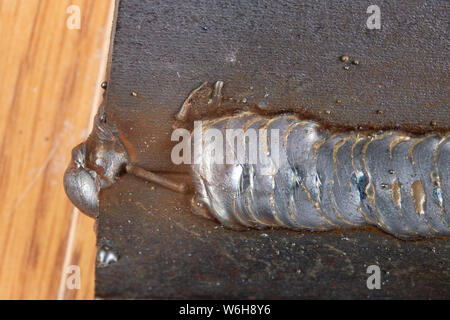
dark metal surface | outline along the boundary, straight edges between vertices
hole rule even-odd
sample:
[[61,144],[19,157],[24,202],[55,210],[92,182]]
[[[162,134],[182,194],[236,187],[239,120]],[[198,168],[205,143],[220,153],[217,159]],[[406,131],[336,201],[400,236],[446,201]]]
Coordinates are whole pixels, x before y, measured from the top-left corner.
[[[350,230],[343,232],[296,232],[281,230],[253,231],[233,231],[222,228],[215,222],[193,215],[190,211],[190,197],[161,188],[152,189],[151,185],[127,174],[111,188],[103,190],[100,195],[100,218],[98,232],[98,247],[108,247],[119,256],[118,262],[97,269],[96,286],[96,296],[103,298],[280,298],[288,299],[303,298],[427,298],[450,299],[450,241],[444,239],[410,242],[400,240],[374,229]],[[367,277],[366,268],[373,264],[380,265],[381,271],[381,290],[368,290],[366,284]]]
[[[134,162],[150,170],[186,170],[172,164],[170,160],[172,120],[189,92],[205,81],[224,80],[224,96],[247,101],[268,110],[292,109],[330,125],[395,128],[415,130],[450,129],[450,110],[448,81],[450,42],[448,37],[449,1],[378,1],[381,11],[381,30],[366,29],[367,7],[373,3],[369,1],[322,0],[294,1],[211,1],[207,0],[189,1],[131,1],[120,2],[107,98],[109,120],[117,122],[123,141],[128,141]],[[342,54],[348,54],[350,61],[345,63],[340,60]],[[353,59],[359,59],[360,65],[350,64]],[[432,121],[436,121],[435,129],[430,125]]]
[[[413,131],[450,130],[450,115],[448,77],[449,62],[448,17],[448,1],[381,1],[382,30],[365,29],[369,1],[187,1],[154,1],[128,0],[120,2],[105,107],[106,121],[115,129],[133,164],[152,171],[186,171],[186,167],[175,167],[170,161],[172,121],[190,91],[205,81],[225,80],[224,97],[259,106],[268,111],[293,110],[328,125],[341,127],[396,128]],[[407,243],[373,229],[323,233],[293,232],[279,230],[238,232],[222,229],[217,223],[193,215],[189,209],[190,195],[177,194],[125,174],[111,187],[100,191],[100,214],[98,220],[98,246],[103,257],[114,257],[98,264],[96,276],[96,296],[104,298],[450,298],[449,240],[438,239]],[[368,290],[366,268],[373,263],[383,269],[381,290]],[[361,61],[358,65],[339,61],[342,54]]]

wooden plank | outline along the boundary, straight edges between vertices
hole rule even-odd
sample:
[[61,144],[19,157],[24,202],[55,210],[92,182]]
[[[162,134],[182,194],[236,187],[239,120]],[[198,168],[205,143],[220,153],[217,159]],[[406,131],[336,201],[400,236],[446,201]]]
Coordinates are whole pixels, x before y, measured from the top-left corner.
[[[95,255],[95,239],[92,220],[79,216],[65,195],[62,183],[62,175],[69,160],[71,148],[84,139],[89,131],[88,124],[101,98],[100,84],[104,76],[114,4],[113,0],[49,0],[45,1],[33,0],[23,1],[5,0],[0,2],[0,29],[2,36],[0,40],[0,106],[0,188],[3,194],[0,206],[0,299],[54,299],[58,297],[73,298],[93,298],[93,274]],[[78,264],[81,269],[81,289],[73,293],[65,291],[64,280],[64,264]],[[69,5],[76,5],[80,10],[80,29],[68,29],[67,20],[74,13],[66,13]]]
[[[91,218],[81,213],[78,209],[74,208],[72,215],[71,227],[68,239],[66,253],[66,258],[63,266],[63,275],[61,278],[57,299],[92,299],[94,296],[95,282],[95,268],[96,254],[95,247],[96,239],[94,231],[94,220]],[[79,289],[71,289],[66,286],[67,278],[70,274],[68,267],[72,265],[80,266],[80,272],[81,280]]]

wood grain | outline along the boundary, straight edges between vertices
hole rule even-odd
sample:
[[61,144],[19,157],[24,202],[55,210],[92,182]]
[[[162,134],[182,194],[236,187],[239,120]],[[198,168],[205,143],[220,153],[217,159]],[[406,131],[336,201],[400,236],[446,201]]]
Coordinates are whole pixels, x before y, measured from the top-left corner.
[[[114,0],[29,0],[25,1],[1,0],[0,5],[0,71],[0,188],[2,195],[0,206],[0,299],[54,299],[58,298],[83,299],[93,298],[94,290],[95,235],[93,229],[94,221],[76,211],[65,195],[62,183],[62,176],[69,161],[71,148],[83,140],[89,131],[89,125],[101,98],[100,84],[104,77],[114,6]],[[79,265],[81,269],[81,290],[67,290],[65,283],[65,267],[71,264]],[[80,29],[68,29],[66,22],[70,15],[66,11],[71,4],[80,7],[81,19]]]

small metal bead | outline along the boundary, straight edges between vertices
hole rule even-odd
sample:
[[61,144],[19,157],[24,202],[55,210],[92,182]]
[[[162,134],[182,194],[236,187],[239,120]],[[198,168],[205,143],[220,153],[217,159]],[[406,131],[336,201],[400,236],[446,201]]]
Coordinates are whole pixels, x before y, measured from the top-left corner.
[[349,56],[347,55],[342,55],[340,58],[341,61],[344,62],[348,62],[349,60]]

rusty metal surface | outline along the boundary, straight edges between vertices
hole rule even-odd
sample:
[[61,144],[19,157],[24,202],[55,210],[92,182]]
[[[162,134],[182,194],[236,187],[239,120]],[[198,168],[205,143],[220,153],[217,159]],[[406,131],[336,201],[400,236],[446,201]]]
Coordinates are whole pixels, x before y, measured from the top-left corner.
[[[96,295],[102,298],[274,298],[286,299],[307,298],[421,298],[450,299],[450,241],[444,239],[410,242],[403,241],[373,229],[353,230],[317,233],[280,230],[254,231],[233,231],[221,228],[216,222],[193,215],[190,211],[189,203],[190,197],[161,188],[157,188],[132,176],[127,175],[111,188],[103,190],[100,195],[100,216],[98,232],[98,247],[106,246],[120,257],[118,261],[105,267],[97,268]],[[373,263],[381,267],[382,290],[368,290],[366,286],[366,268]]]
[[[148,1],[128,0],[120,2],[106,99],[105,114],[108,124],[115,128],[133,163],[152,171],[186,171],[185,167],[174,167],[170,160],[172,126],[174,117],[189,92],[204,81],[225,80],[224,96],[256,105],[267,111],[294,110],[332,126],[372,128],[398,128],[415,131],[450,130],[450,115],[448,79],[448,1],[428,1],[380,2],[382,13],[382,30],[366,30],[368,1],[230,1],[223,3],[208,1]],[[125,174],[116,184],[100,192],[100,214],[98,218],[98,247],[112,251],[118,260],[110,265],[98,264],[96,276],[96,296],[103,298],[445,298],[450,298],[450,242],[440,239],[412,242],[405,242],[373,229],[323,233],[293,232],[279,230],[238,232],[222,229],[217,223],[192,215],[189,207],[190,195],[177,194]],[[376,263],[382,268],[382,290],[367,290],[366,267]],[[358,66],[338,60],[342,53],[360,61]]]
[[[107,97],[109,119],[118,124],[122,140],[127,142],[136,163],[150,170],[185,170],[170,163],[172,120],[188,93],[204,81],[224,80],[224,96],[254,103],[267,110],[291,109],[315,118],[323,123],[332,125],[430,130],[432,121],[436,122],[436,128],[450,129],[449,86],[448,82],[450,42],[448,35],[449,1],[380,1],[382,29],[369,31],[366,27],[368,1],[284,1],[234,1],[218,2],[205,0],[189,1],[120,1]],[[347,64],[339,60],[345,53],[351,58]],[[353,59],[359,60],[359,65],[350,64]]]

